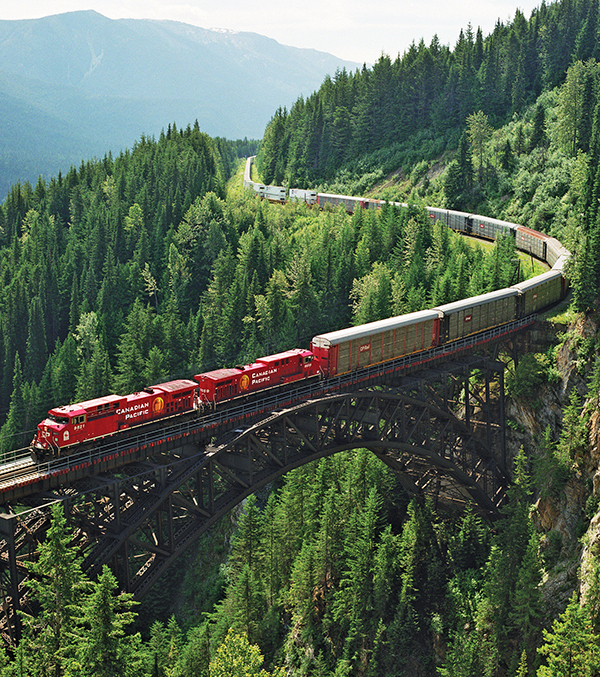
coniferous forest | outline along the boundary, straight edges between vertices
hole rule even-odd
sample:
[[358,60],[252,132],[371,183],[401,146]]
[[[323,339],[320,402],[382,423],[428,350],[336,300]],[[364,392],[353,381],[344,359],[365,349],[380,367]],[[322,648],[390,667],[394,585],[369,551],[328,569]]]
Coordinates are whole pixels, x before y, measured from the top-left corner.
[[[48,408],[113,392],[128,393],[158,382],[244,362],[288,348],[306,346],[314,334],[404,313],[500,288],[542,271],[530,259],[517,260],[512,239],[477,244],[430,222],[425,203],[491,215],[551,233],[570,249],[571,303],[555,346],[509,365],[506,387],[514,469],[503,518],[488,524],[471,505],[459,513],[444,512],[405,493],[397,476],[366,450],[349,451],[296,470],[247,501],[173,565],[174,572],[141,605],[120,592],[109,568],[95,581],[88,580],[71,545],[72,534],[59,507],[27,586],[38,613],[22,616],[23,636],[17,647],[0,653],[0,676],[92,676],[213,677],[225,675],[514,677],[600,674],[600,567],[598,555],[597,413],[600,391],[598,294],[600,289],[600,101],[599,6],[596,0],[563,0],[497,25],[489,37],[466,26],[454,47],[418,42],[395,60],[383,55],[373,68],[333,74],[315,94],[275,113],[260,142],[239,142],[210,138],[195,124],[168,123],[159,138],[142,137],[128,152],[87,161],[49,180],[14,185],[0,206],[0,454],[25,447]],[[261,181],[406,202],[409,206],[354,213],[312,209],[302,204],[270,205],[242,189],[243,158],[256,153]]]

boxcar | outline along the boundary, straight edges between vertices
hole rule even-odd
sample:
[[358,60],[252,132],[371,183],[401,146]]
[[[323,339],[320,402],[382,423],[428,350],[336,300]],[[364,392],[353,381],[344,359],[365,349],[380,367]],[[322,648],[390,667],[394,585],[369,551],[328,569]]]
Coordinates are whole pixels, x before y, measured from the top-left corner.
[[290,188],[289,193],[289,201],[299,201],[304,202],[310,205],[316,204],[317,199],[317,195],[316,191],[312,191],[303,189]]
[[517,308],[518,316],[521,317],[536,312],[542,308],[557,302],[562,298],[564,291],[564,280],[560,271],[551,270],[543,274],[512,286],[511,289],[517,289],[519,293],[517,304]]
[[477,215],[471,215],[472,227],[472,235],[494,240],[501,236],[508,236],[515,237],[515,225],[511,223],[489,217],[485,217]]
[[320,365],[326,377],[330,377],[384,362],[416,352],[428,349],[437,345],[439,321],[441,313],[436,310],[425,310],[319,335],[312,339],[311,350],[319,360]]
[[552,267],[554,267],[557,261],[562,257],[569,257],[569,252],[556,238],[548,237],[546,240],[546,262]]
[[358,208],[365,208],[368,201],[367,198],[347,196],[332,194],[317,193],[317,204],[322,208],[327,204],[333,207],[343,206],[347,212],[352,213]]
[[472,232],[472,222],[471,215],[464,212],[428,207],[427,209],[431,219],[434,220],[438,220],[448,227],[456,231],[469,234]]
[[547,261],[547,248],[546,243],[548,236],[521,225],[516,225],[516,247],[521,250],[533,255],[543,261]]
[[[566,269],[567,264],[570,258],[570,254],[569,252],[559,257],[553,265],[552,270],[559,271],[564,274]],[[565,279],[565,291],[567,283]]]
[[451,341],[512,321],[516,318],[516,307],[518,294],[518,290],[509,288],[492,292],[485,294],[439,306],[435,309],[443,313],[440,330],[440,343]]
[[286,196],[286,192],[285,188],[281,186],[277,186],[267,185],[264,192],[264,197],[268,200],[272,202],[285,202]]

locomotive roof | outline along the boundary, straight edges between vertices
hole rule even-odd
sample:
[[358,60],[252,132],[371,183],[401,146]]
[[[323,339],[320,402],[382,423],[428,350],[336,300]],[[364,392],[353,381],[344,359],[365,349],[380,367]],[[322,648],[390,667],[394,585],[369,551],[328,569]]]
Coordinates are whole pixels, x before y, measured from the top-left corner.
[[108,395],[83,402],[56,407],[50,410],[61,413],[72,413],[76,411],[86,410],[111,403],[118,403],[125,398],[117,395]]
[[380,333],[416,323],[440,318],[443,315],[437,310],[433,309],[414,312],[404,315],[389,318],[354,327],[344,329],[322,334],[314,337],[312,341],[313,345],[320,347],[325,347],[329,345],[335,345],[346,341],[353,340]]
[[184,379],[179,379],[168,382],[157,384],[150,387],[149,390],[156,388],[171,392],[192,387],[196,387],[196,383],[190,380]]
[[212,371],[203,373],[196,375],[196,379],[204,378],[212,380],[219,380],[232,377],[231,378],[239,376],[242,372],[242,370],[237,368],[222,368]]
[[306,350],[297,348],[291,350],[268,356],[258,358],[257,363],[273,362],[274,361],[284,359],[290,357],[304,354],[310,352]]

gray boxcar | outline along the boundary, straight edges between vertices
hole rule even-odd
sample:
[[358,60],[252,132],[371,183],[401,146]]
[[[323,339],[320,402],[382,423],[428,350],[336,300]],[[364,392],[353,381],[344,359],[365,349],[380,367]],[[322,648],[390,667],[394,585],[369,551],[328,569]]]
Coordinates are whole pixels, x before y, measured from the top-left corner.
[[440,332],[440,343],[451,341],[515,320],[516,315],[518,291],[510,288],[496,291],[443,305],[435,309],[443,313]]

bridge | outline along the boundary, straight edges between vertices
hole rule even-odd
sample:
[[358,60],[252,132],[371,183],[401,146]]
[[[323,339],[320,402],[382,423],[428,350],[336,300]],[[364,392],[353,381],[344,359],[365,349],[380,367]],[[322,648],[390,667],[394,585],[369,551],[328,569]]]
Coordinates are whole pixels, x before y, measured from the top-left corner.
[[429,495],[439,504],[462,506],[469,501],[493,519],[504,499],[507,484],[506,451],[504,435],[504,364],[496,359],[501,344],[514,343],[536,320],[531,316],[439,348],[323,382],[301,385],[291,391],[259,398],[201,416],[189,415],[171,426],[148,425],[131,437],[38,466],[18,455],[0,468],[0,496],[5,513],[0,513],[0,590],[2,597],[0,628],[6,642],[13,643],[19,632],[16,610],[28,606],[23,584],[27,576],[27,563],[36,557],[36,549],[49,527],[50,506],[58,500],[63,503],[87,572],[93,576],[107,563],[117,575],[121,588],[141,598],[185,549],[244,498],[301,465],[347,449],[368,448],[397,473],[403,487],[420,500]]

